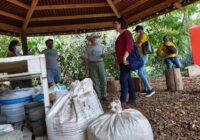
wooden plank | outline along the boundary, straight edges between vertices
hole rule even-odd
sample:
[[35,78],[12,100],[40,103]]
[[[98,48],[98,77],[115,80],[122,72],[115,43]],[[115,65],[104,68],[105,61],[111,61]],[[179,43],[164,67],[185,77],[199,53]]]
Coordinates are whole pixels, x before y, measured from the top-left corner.
[[22,29],[21,31],[21,28],[11,25],[6,24],[4,23],[0,23],[0,29],[6,31],[14,32],[19,33],[21,33]]
[[26,16],[26,18],[23,25],[22,29],[24,32],[27,28],[29,22],[34,10],[35,10],[35,8],[38,2],[38,0],[33,0],[30,8]]
[[119,19],[120,15],[117,9],[111,0],[107,0],[108,3],[111,8],[115,14],[116,16],[117,17],[118,17]]
[[22,2],[21,2],[17,0],[6,0],[9,2],[16,5],[26,9],[29,9],[30,7]]
[[166,7],[168,7],[169,4],[172,4],[178,1],[179,0],[166,0],[168,1],[163,1],[163,2],[159,4],[149,8],[145,10],[140,12],[140,13],[134,15],[129,18],[128,17],[128,21],[127,19],[128,23],[130,23],[136,21],[145,17],[149,15],[153,15],[151,14],[158,12]]
[[106,3],[93,3],[89,4],[72,4],[58,5],[50,5],[38,6],[34,9],[37,10],[47,10],[62,9],[69,9],[84,8],[92,8],[101,7],[105,7],[110,6]]
[[43,17],[35,18],[31,18],[30,21],[47,21],[60,20],[75,19],[91,18],[105,17],[109,17],[116,16],[112,13],[107,13],[103,14],[93,14],[81,15],[67,16],[63,16],[49,17]]
[[20,80],[27,79],[36,78],[40,77],[40,73],[36,74],[28,73],[21,73],[17,74],[12,74],[0,76],[0,82],[9,81]]
[[7,73],[5,72],[10,73],[15,73],[28,72],[27,66],[28,68],[27,63],[27,61],[23,60],[23,61],[14,62],[4,63],[0,63],[0,73]]
[[178,91],[183,90],[183,85],[182,76],[180,70],[181,69],[176,68],[178,69],[174,69],[174,78],[177,92]]
[[10,18],[15,19],[22,21],[26,20],[24,18],[10,13],[0,10],[0,15],[2,15]]
[[37,27],[29,27],[26,32],[27,33],[31,34],[32,33],[38,33],[45,32],[43,33],[51,32],[49,33],[54,32],[59,32],[70,31],[74,30],[74,31],[82,29],[82,30],[86,29],[84,30],[91,29],[98,29],[102,28],[113,27],[113,23],[111,22],[104,22],[100,23],[96,23],[82,24],[67,25],[59,26],[53,26]]
[[130,6],[126,8],[121,12],[119,13],[122,15],[132,10],[133,9],[134,9],[140,6],[149,0],[140,0],[136,2],[132,5],[130,5]]

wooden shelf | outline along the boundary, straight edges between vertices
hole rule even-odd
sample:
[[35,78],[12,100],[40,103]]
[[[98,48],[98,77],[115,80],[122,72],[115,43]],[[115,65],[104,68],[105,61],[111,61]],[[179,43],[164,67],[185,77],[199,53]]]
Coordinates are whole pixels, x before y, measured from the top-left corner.
[[28,56],[22,56],[6,58],[0,58],[0,82],[7,81],[20,80],[36,78],[40,78],[40,80],[42,84],[44,95],[44,102],[46,114],[49,109],[50,109],[50,105],[48,93],[48,85],[47,81],[46,64],[45,57],[42,53],[42,55]]

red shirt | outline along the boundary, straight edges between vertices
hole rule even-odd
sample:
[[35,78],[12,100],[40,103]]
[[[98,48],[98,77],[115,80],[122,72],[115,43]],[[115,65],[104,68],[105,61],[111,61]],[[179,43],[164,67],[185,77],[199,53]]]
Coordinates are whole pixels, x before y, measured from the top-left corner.
[[123,58],[126,51],[128,51],[130,55],[131,51],[132,53],[133,47],[133,40],[132,35],[130,31],[127,30],[125,31],[121,34],[118,37],[115,43],[115,51],[117,59],[118,64],[122,64],[123,62]]

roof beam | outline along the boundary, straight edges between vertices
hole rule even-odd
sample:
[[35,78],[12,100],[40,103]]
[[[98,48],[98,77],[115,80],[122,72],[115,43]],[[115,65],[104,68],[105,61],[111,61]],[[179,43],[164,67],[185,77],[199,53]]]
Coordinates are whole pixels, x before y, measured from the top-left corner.
[[3,30],[12,32],[21,33],[21,28],[11,25],[6,24],[4,23],[0,23],[0,29]]
[[122,1],[123,0],[113,0],[113,4],[115,5]]
[[119,13],[122,15],[126,13],[139,6],[143,4],[149,0],[140,0],[134,3],[134,4],[129,6],[129,7],[125,9],[121,12]]
[[117,18],[118,16],[118,18],[121,17],[117,9],[111,0],[107,0],[107,1],[109,5],[115,14]]
[[166,0],[168,1],[163,1],[163,2],[159,4],[149,8],[137,14],[132,16],[127,20],[129,24],[130,23],[136,21],[143,18],[148,15],[151,14],[158,12],[166,7],[168,7],[169,4],[172,4],[180,0]]
[[79,30],[97,29],[112,27],[113,27],[113,23],[111,22],[101,22],[103,23],[98,23],[82,24],[67,25],[59,26],[52,26],[36,27],[29,27],[26,32],[26,33],[30,34],[39,33],[44,33],[59,32],[71,31],[74,30],[74,31]]
[[177,9],[182,9],[183,7],[181,3],[179,2],[177,2],[173,4]]
[[9,2],[15,5],[19,6],[23,8],[27,9],[31,8],[29,6],[17,0],[6,0]]
[[33,13],[38,2],[38,0],[32,0],[31,6],[26,16],[26,18],[23,25],[22,30],[25,31],[26,30],[29,23],[31,17]]
[[0,10],[0,15],[2,15],[10,18],[15,19],[22,21],[26,20],[24,18],[10,13]]
[[67,16],[63,16],[49,17],[43,17],[35,18],[31,18],[30,21],[48,21],[61,20],[76,19],[91,18],[107,17],[109,17],[116,16],[112,13],[106,13],[104,14],[93,14],[81,15]]
[[67,9],[82,8],[90,8],[103,7],[110,6],[106,3],[92,3],[90,4],[72,4],[58,5],[49,5],[41,6],[37,6],[35,10],[45,10],[60,9]]

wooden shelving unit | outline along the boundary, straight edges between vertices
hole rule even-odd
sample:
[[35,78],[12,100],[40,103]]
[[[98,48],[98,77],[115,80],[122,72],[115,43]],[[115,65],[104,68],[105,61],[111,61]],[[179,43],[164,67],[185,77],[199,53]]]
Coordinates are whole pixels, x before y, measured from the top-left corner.
[[49,111],[50,107],[50,105],[48,93],[48,85],[47,81],[46,64],[45,56],[42,54],[43,55],[27,56],[22,56],[6,58],[0,58],[0,82],[16,80],[30,79],[35,78],[40,78],[40,80],[42,84],[44,95],[44,102],[46,114]]

